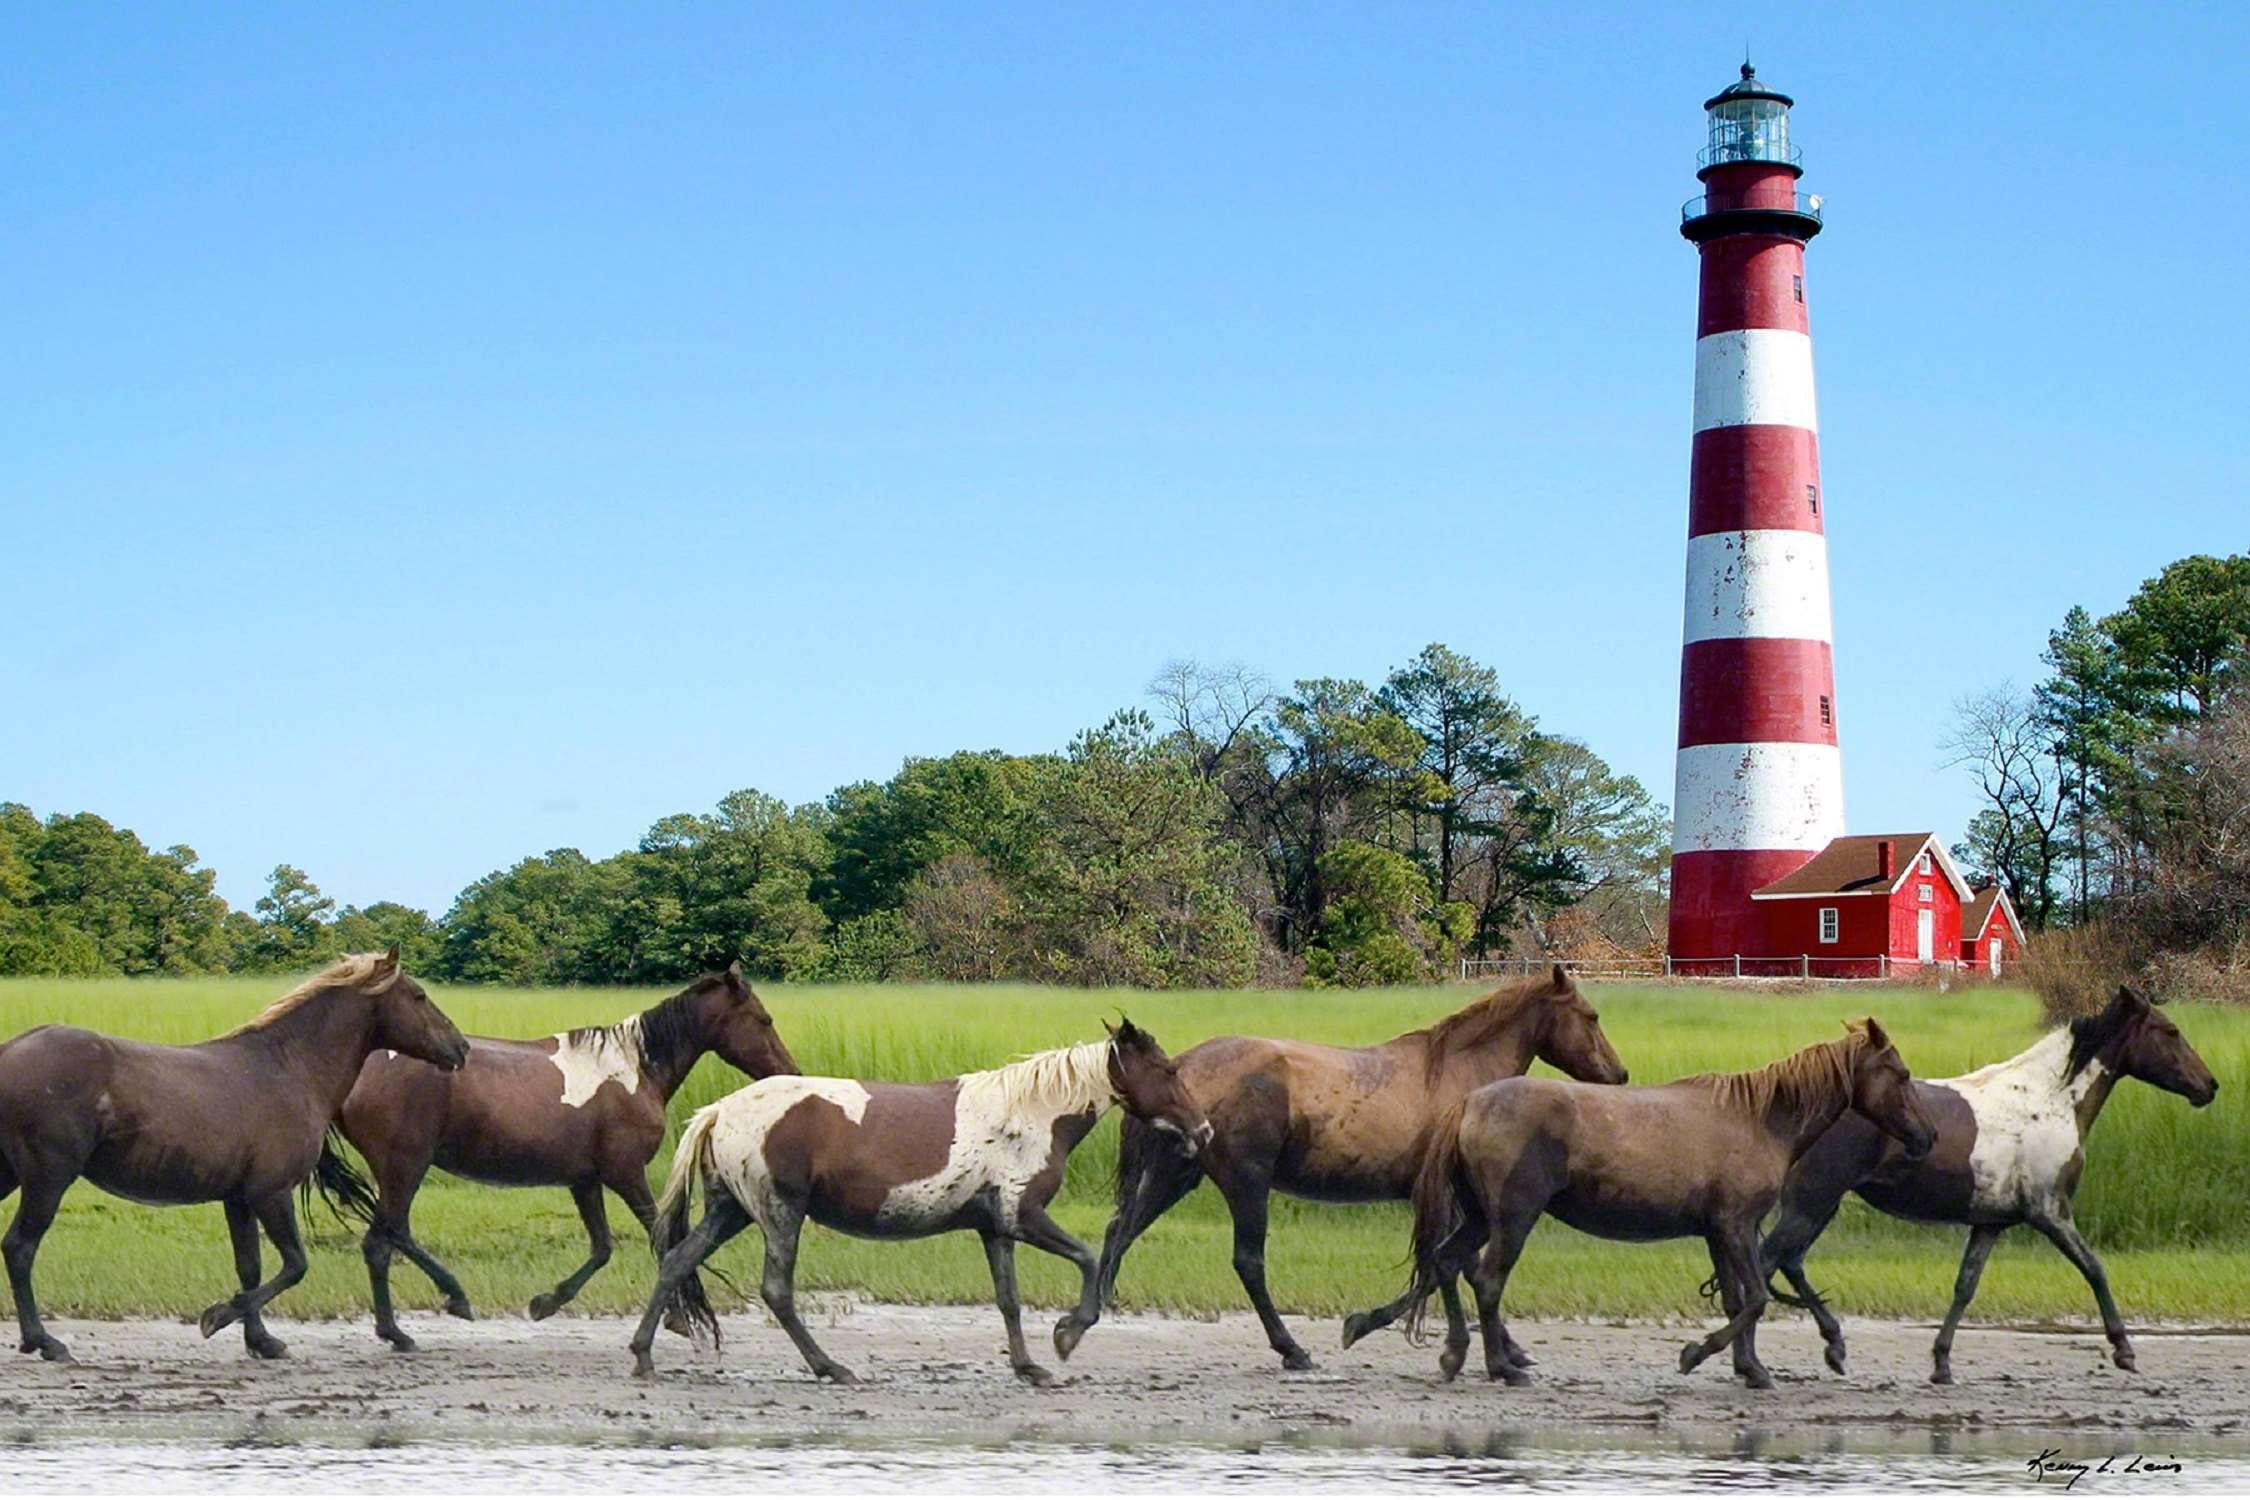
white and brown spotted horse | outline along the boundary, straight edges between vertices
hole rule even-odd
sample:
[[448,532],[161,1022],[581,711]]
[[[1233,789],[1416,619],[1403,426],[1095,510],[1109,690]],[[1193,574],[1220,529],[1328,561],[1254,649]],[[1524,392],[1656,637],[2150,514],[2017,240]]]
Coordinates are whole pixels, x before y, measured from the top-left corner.
[[795,1073],[798,1067],[738,965],[732,964],[622,1022],[525,1040],[472,1037],[465,1065],[450,1074],[394,1051],[370,1055],[342,1108],[339,1127],[369,1163],[373,1190],[333,1151],[324,1153],[318,1173],[323,1192],[370,1225],[363,1241],[378,1335],[403,1353],[417,1347],[394,1319],[389,1274],[394,1251],[406,1256],[434,1281],[452,1315],[471,1317],[469,1299],[452,1273],[414,1238],[409,1220],[416,1193],[432,1166],[490,1185],[568,1187],[590,1239],[588,1258],[556,1287],[531,1299],[529,1315],[542,1320],[569,1302],[611,1256],[612,1242],[603,1193],[614,1191],[644,1227],[653,1225],[654,1205],[645,1174],[665,1135],[667,1104],[703,1055],[712,1052],[753,1078]]
[[2137,991],[2122,987],[2105,1011],[2058,1028],[2017,1056],[1957,1078],[1916,1080],[1916,1092],[1938,1135],[1934,1150],[1917,1162],[1857,1116],[1845,1115],[1796,1163],[1784,1188],[1778,1217],[1760,1252],[1764,1271],[1782,1270],[1799,1295],[1781,1299],[1808,1308],[1822,1331],[1829,1366],[1841,1374],[1846,1352],[1841,1327],[1807,1280],[1802,1260],[1849,1191],[1894,1217],[1968,1226],[1970,1233],[1951,1304],[1934,1344],[1933,1382],[1951,1384],[1950,1345],[1993,1246],[2007,1228],[2026,1223],[2046,1236],[2090,1283],[2118,1367],[2133,1371],[2135,1357],[2100,1261],[2073,1223],[2072,1198],[2083,1170],[2083,1144],[2117,1080],[2135,1077],[2204,1107],[2216,1096],[2218,1083],[2173,1022]]
[[[1093,1253],[1048,1216],[1047,1205],[1062,1183],[1067,1157],[1111,1104],[1177,1137],[1190,1154],[1209,1139],[1210,1126],[1154,1038],[1126,1020],[1103,1042],[1039,1053],[1002,1068],[929,1083],[895,1083],[812,1077],[773,1078],[754,1083],[697,1112],[684,1131],[658,1207],[654,1238],[664,1251],[658,1279],[632,1344],[636,1375],[653,1374],[651,1350],[658,1321],[677,1311],[716,1340],[718,1322],[693,1273],[711,1252],[755,1221],[764,1235],[763,1299],[817,1377],[848,1383],[854,1376],[818,1346],[795,1313],[793,1290],[796,1253],[805,1218],[865,1238],[902,1239],[973,1228],[984,1242],[1014,1371],[1035,1386],[1052,1380],[1030,1357],[1023,1338],[1013,1258],[1017,1240],[1071,1261],[1082,1273],[1080,1303],[1055,1326],[1055,1347],[1065,1359],[1098,1312],[1099,1265]],[[692,1232],[685,1230],[693,1188],[705,1187],[705,1216]]]

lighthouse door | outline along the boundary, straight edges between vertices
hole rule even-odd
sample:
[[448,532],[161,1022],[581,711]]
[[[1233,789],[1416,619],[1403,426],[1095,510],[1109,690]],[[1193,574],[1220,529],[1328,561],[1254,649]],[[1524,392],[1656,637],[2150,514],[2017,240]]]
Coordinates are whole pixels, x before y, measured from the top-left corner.
[[1934,912],[1928,909],[1917,911],[1917,958],[1922,964],[1930,963],[1934,957]]

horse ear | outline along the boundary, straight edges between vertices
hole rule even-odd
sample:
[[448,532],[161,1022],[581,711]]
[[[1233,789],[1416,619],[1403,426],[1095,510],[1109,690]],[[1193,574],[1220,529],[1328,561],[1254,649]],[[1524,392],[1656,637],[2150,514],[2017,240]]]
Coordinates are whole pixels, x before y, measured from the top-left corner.
[[1879,1049],[1890,1045],[1889,1038],[1878,1021],[1870,1015],[1863,1023],[1864,1031],[1870,1046]]
[[734,959],[727,964],[723,972],[724,978],[737,983],[741,982],[743,976],[739,959]]
[[2132,986],[2121,984],[2112,1003],[2114,1007],[2120,1007],[2126,1010],[2146,1010],[2152,1007],[2153,1002],[2144,994]]
[[1568,972],[1562,963],[1558,962],[1553,965],[1552,972],[1552,982],[1557,989],[1569,987],[1570,982]]
[[383,970],[394,970],[398,968],[401,954],[401,947],[394,942],[378,960],[377,968]]
[[1117,1039],[1119,1034],[1118,1028],[1112,1026],[1105,1019],[1102,1022],[1105,1032],[1113,1041]]

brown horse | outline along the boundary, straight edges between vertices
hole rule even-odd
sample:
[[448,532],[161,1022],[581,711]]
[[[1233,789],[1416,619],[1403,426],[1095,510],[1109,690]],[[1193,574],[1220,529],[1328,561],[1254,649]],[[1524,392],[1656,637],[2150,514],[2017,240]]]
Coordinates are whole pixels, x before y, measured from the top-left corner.
[[[68,1186],[79,1177],[135,1202],[170,1205],[219,1200],[224,1207],[242,1291],[200,1316],[205,1338],[239,1319],[251,1355],[274,1359],[286,1349],[262,1324],[265,1303],[297,1282],[307,1268],[290,1193],[314,1171],[326,1134],[368,1053],[391,1048],[444,1068],[458,1068],[469,1051],[465,1038],[399,967],[395,947],[386,954],[353,955],[314,976],[241,1028],[208,1042],[178,1047],[123,1040],[68,1026],[40,1026],[0,1046],[0,1195],[21,1188],[19,1211],[2,1242],[25,1352],[67,1361],[68,1350],[42,1326],[31,1280],[37,1249]],[[283,1258],[277,1277],[261,1285],[260,1225]]]
[[[1275,1190],[1327,1203],[1409,1199],[1432,1122],[1477,1087],[1526,1072],[1535,1058],[1589,1083],[1623,1084],[1628,1076],[1599,1025],[1599,1017],[1559,964],[1549,973],[1502,987],[1435,1024],[1372,1047],[1345,1048],[1234,1036],[1210,1039],[1181,1054],[1177,1065],[1190,1093],[1209,1115],[1215,1134],[1210,1150],[1191,1160],[1129,1118],[1122,1124],[1116,1215],[1106,1231],[1102,1265],[1103,1302],[1110,1301],[1123,1257],[1136,1238],[1208,1174],[1233,1217],[1234,1267],[1286,1369],[1307,1370],[1314,1364],[1280,1319],[1267,1288],[1264,1267],[1269,1195]],[[1467,1344],[1458,1291],[1449,1277],[1441,1288],[1453,1332]]]
[[1763,1268],[1784,1270],[1799,1295],[1780,1299],[1810,1309],[1825,1339],[1827,1364],[1841,1374],[1846,1354],[1841,1327],[1805,1277],[1803,1255],[1834,1215],[1845,1193],[1852,1192],[1883,1212],[1916,1221],[1968,1225],[1970,1232],[1952,1303],[1933,1347],[1933,1383],[1951,1384],[1950,1347],[1992,1247],[2006,1228],[2025,1223],[2039,1230],[2083,1275],[2094,1293],[2118,1367],[2133,1371],[2135,1357],[2100,1261],[2074,1225],[2071,1202],[2083,1167],[2083,1143],[2118,1079],[2137,1078],[2203,1107],[2216,1097],[2218,1082],[2178,1029],[2141,994],[2122,986],[2106,1010],[2057,1029],[2014,1058],[1957,1078],[1916,1081],[1916,1091],[1938,1134],[1934,1150],[1920,1161],[1906,1159],[1886,1137],[1852,1116],[1839,1120],[1793,1168],[1784,1187],[1777,1222],[1761,1248]]
[[388,1278],[394,1248],[418,1265],[445,1296],[447,1313],[472,1317],[469,1301],[451,1272],[413,1238],[409,1221],[415,1194],[432,1165],[489,1185],[568,1187],[591,1242],[587,1261],[554,1288],[531,1299],[529,1315],[542,1320],[570,1301],[611,1256],[612,1243],[602,1189],[616,1193],[646,1230],[653,1224],[654,1205],[645,1173],[665,1134],[667,1103],[707,1051],[755,1078],[797,1073],[797,1065],[737,965],[699,979],[681,992],[622,1022],[526,1041],[473,1037],[465,1067],[445,1073],[403,1055],[370,1056],[343,1107],[341,1131],[368,1160],[376,1190],[344,1185],[349,1175],[337,1157],[324,1162],[324,1177],[370,1226],[363,1240],[378,1335],[403,1352],[417,1347],[395,1321]]
[[[1052,1376],[1031,1360],[1022,1334],[1013,1248],[1019,1240],[1071,1261],[1081,1272],[1080,1304],[1054,1330],[1057,1352],[1066,1358],[1094,1314],[1099,1268],[1093,1253],[1049,1217],[1046,1206],[1062,1183],[1067,1157],[1111,1103],[1173,1135],[1192,1153],[1211,1129],[1153,1037],[1125,1020],[1106,1041],[1040,1053],[999,1069],[931,1083],[903,1084],[824,1078],[775,1078],[747,1086],[696,1113],[681,1138],[659,1205],[656,1239],[666,1252],[644,1317],[631,1343],[637,1376],[654,1373],[650,1353],[657,1321],[675,1308],[716,1339],[719,1325],[692,1274],[709,1254],[755,1220],[765,1239],[762,1297],[817,1377],[846,1383],[855,1377],[818,1347],[794,1311],[793,1280],[798,1241],[805,1218],[865,1238],[902,1239],[973,1228],[983,1240],[1014,1370],[1026,1382],[1045,1386]],[[691,1194],[698,1180],[705,1187],[705,1216],[691,1233],[685,1229]]]
[[[1817,1044],[1752,1073],[1701,1076],[1655,1087],[1613,1089],[1542,1078],[1507,1079],[1472,1093],[1439,1124],[1415,1187],[1414,1277],[1406,1295],[1384,1308],[1345,1320],[1345,1345],[1423,1304],[1445,1276],[1467,1269],[1476,1294],[1489,1377],[1521,1385],[1530,1377],[1508,1354],[1499,1301],[1526,1239],[1544,1214],[1606,1239],[1651,1240],[1696,1236],[1706,1239],[1729,1322],[1682,1353],[1683,1374],[1731,1343],[1736,1371],[1755,1389],[1773,1384],[1755,1352],[1755,1326],[1768,1298],[1757,1259],[1759,1224],[1778,1198],[1789,1169],[1848,1108],[1864,1116],[1913,1156],[1927,1154],[1933,1137],[1902,1060],[1871,1017],[1848,1027],[1844,1040]],[[1466,1352],[1449,1341],[1440,1367],[1451,1380]]]

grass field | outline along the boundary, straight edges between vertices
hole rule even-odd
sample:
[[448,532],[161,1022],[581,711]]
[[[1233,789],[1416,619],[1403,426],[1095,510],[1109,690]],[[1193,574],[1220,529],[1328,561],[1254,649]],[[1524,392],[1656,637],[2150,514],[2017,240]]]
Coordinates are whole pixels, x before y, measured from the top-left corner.
[[[1456,986],[1357,992],[1116,993],[1001,986],[827,987],[761,987],[794,1054],[809,1073],[918,1080],[993,1065],[1019,1053],[1099,1035],[1099,1019],[1125,1009],[1175,1051],[1209,1035],[1241,1032],[1358,1044],[1426,1023],[1476,994]],[[2137,1083],[2118,1088],[2092,1140],[2078,1220],[2104,1254],[2127,1317],[2250,1322],[2250,1130],[2245,1129],[2244,1079],[2250,1071],[2250,1013],[2184,1005],[2173,1013],[2223,1083],[2220,1101],[2202,1112]],[[1592,989],[1606,1029],[1637,1083],[1757,1065],[1835,1032],[1842,1017],[1877,1013],[1917,1074],[1953,1074],[2014,1054],[2037,1035],[2036,1005],[2021,992],[1888,990],[1778,994],[1608,986]],[[50,1313],[85,1316],[190,1315],[232,1289],[230,1256],[218,1207],[142,1209],[81,1184],[68,1198],[38,1262],[41,1299]],[[563,1190],[489,1190],[435,1174],[417,1201],[416,1234],[459,1273],[481,1310],[513,1311],[579,1263],[584,1235]],[[1536,1235],[1510,1286],[1510,1308],[1523,1315],[1705,1315],[1696,1287],[1709,1272],[1701,1244],[1610,1245],[1549,1222]],[[0,980],[0,1037],[55,1019],[159,1041],[192,1041],[238,1025],[286,982],[223,979],[123,981]],[[1275,1199],[1269,1282],[1284,1308],[1327,1315],[1389,1296],[1403,1275],[1406,1211],[1393,1205],[1340,1208]],[[1852,1202],[1812,1255],[1813,1278],[1847,1312],[1935,1317],[1949,1297],[1963,1233],[1884,1219]],[[800,1283],[888,1300],[982,1302],[991,1293],[974,1236],[874,1245],[815,1230],[806,1235]],[[1224,1208],[1206,1185],[1155,1226],[1126,1262],[1120,1293],[1124,1305],[1192,1313],[1241,1307]],[[432,987],[436,999],[469,1032],[525,1037],[622,1017],[660,995],[628,990],[527,991]],[[2028,1230],[2007,1237],[1984,1279],[1975,1313],[1985,1319],[2091,1318],[2091,1300],[2077,1274]],[[316,1213],[311,1274],[275,1306],[284,1315],[358,1314],[367,1287],[354,1232]],[[1117,1135],[1108,1121],[1077,1152],[1057,1216],[1091,1242],[1106,1223]],[[637,1311],[652,1270],[645,1244],[615,1203],[621,1249],[576,1303],[585,1311]],[[1075,1294],[1074,1271],[1034,1251],[1020,1254],[1026,1297],[1059,1306]],[[673,1106],[675,1122],[741,1081],[708,1059]],[[401,1260],[393,1276],[403,1310],[435,1308],[427,1283]],[[757,1276],[753,1233],[721,1252],[717,1263],[748,1286]]]

